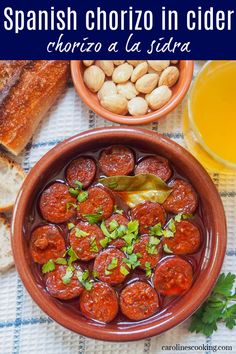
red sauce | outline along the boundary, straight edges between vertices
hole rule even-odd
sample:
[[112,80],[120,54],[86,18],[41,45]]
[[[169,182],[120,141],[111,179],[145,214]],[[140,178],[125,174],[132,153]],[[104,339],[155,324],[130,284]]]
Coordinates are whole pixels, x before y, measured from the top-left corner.
[[[52,174],[37,196],[26,226],[26,234],[29,244],[32,232],[40,225],[48,224],[48,222],[42,218],[39,208],[39,200],[43,190],[56,181],[66,183],[66,170],[71,161],[68,161],[67,165]],[[202,221],[202,213],[201,202],[199,199],[198,205],[193,218],[194,224],[197,225],[201,233],[202,242],[200,248],[197,253],[189,255],[179,256],[190,263],[193,269],[193,282],[198,276],[203,258],[208,236],[207,232]],[[153,280],[153,275],[149,278],[146,277],[145,271],[136,268],[128,275],[123,283],[118,285],[112,286],[119,298],[120,293],[127,285],[138,281],[142,281],[147,283],[154,287]],[[158,312],[151,317],[155,318],[162,317],[165,312],[179,299],[179,296],[170,297],[158,294],[159,307]],[[99,186],[98,179],[104,177],[104,175],[99,167],[98,159],[103,149],[80,155],[73,157],[75,159],[81,156],[86,156],[93,159],[96,163],[97,169],[94,181],[90,186]],[[64,301],[57,299],[54,300],[62,305],[61,306],[73,308],[73,312],[77,312],[79,317],[81,314],[79,304],[79,297],[70,300]],[[41,271],[41,266],[32,260],[32,266],[37,282],[47,291],[45,288],[45,277]],[[113,194],[117,207],[124,210],[124,215],[130,219],[130,212],[129,208],[114,191]],[[67,226],[68,222],[57,224],[65,240],[66,247],[69,247],[69,231]],[[141,151],[131,148],[134,154],[136,164],[134,170],[137,166],[138,162],[147,156],[155,156],[147,152]],[[119,309],[117,316],[111,323],[123,324],[126,323],[132,323],[133,321],[124,316]],[[177,178],[187,181],[185,177],[179,174],[174,165],[170,163],[171,168],[173,173],[167,182],[168,184]],[[92,279],[92,272],[94,261],[94,259],[86,262],[80,261],[79,262],[80,267],[84,270],[89,269]],[[163,251],[159,263],[173,256],[166,254]],[[77,214],[71,217],[70,221],[76,224],[79,220]],[[166,225],[173,216],[173,214],[167,214]]]

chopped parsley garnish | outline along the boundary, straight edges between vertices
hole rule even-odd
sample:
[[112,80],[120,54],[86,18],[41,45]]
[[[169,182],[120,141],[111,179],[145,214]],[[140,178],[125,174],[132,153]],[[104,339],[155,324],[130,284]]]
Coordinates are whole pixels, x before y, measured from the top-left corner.
[[70,192],[71,196],[76,197],[78,196],[79,192],[77,189],[73,188],[69,188],[69,194]]
[[128,254],[127,258],[123,258],[123,262],[125,262],[127,264],[130,269],[134,269],[140,265],[140,262],[138,260],[141,256],[140,254],[136,253],[137,254],[133,253],[129,255]]
[[146,276],[149,277],[150,277],[152,273],[151,264],[150,262],[145,262],[145,266]]
[[157,224],[152,227],[150,227],[150,232],[148,233],[152,236],[154,236],[161,237],[163,234],[163,230],[161,226],[161,223],[159,223]]
[[148,243],[146,247],[146,250],[148,254],[157,254],[158,252],[158,250],[156,246],[160,243],[160,240],[157,238],[153,236],[150,236],[149,242]]
[[74,184],[75,184],[77,189],[82,190],[83,186],[83,184],[79,181],[75,181]]
[[68,223],[67,226],[68,230],[72,230],[75,226],[75,224],[73,223]]
[[124,275],[125,276],[129,274],[129,270],[125,267],[122,265],[121,265],[120,269],[120,273]]
[[109,229],[111,232],[118,228],[119,225],[117,221],[116,220],[112,220],[109,224]]
[[90,234],[78,228],[75,228],[75,236],[79,238],[81,237],[85,237],[89,235]]
[[92,237],[90,241],[90,251],[92,252],[96,252],[94,253],[98,252],[98,249],[96,241],[96,237]]
[[92,274],[95,279],[98,278],[99,274],[95,269],[94,271],[93,269]]
[[105,238],[99,241],[102,247],[104,248],[108,245],[109,241],[109,238],[105,237]]
[[63,265],[67,265],[67,260],[64,258],[57,258],[55,262],[57,264]]
[[170,230],[168,228],[163,231],[163,235],[165,238],[169,238],[174,237],[174,233]]
[[108,183],[108,187],[112,189],[115,189],[118,185],[118,183],[116,181],[112,181]]
[[79,193],[77,197],[78,202],[83,202],[87,200],[88,196],[88,192],[87,191],[83,191]]
[[192,316],[192,320],[189,329],[190,332],[202,333],[207,336],[210,336],[213,332],[217,330],[217,322],[223,322],[229,329],[233,329],[236,325],[236,304],[232,304],[232,302],[236,301],[236,289],[234,289],[234,284],[236,277],[236,275],[229,273],[226,276],[223,272],[219,278],[210,296],[197,312]]
[[173,253],[173,251],[169,248],[167,244],[164,244],[163,247],[164,252],[168,253],[169,254]]
[[78,272],[77,270],[76,275],[78,279],[82,285],[86,290],[91,290],[93,286],[93,284],[89,279],[89,271],[87,270],[83,271],[85,272],[79,271]]
[[109,239],[110,237],[110,233],[106,227],[105,223],[103,220],[100,226],[101,229],[104,235]]
[[173,233],[177,232],[176,231],[176,228],[175,223],[173,219],[170,219],[170,220],[167,225],[168,229]]
[[77,208],[77,205],[76,204],[71,202],[67,202],[66,205],[66,211],[67,211],[73,207],[73,208]]
[[51,258],[49,261],[42,266],[42,273],[44,274],[52,271],[55,270],[55,264],[53,260]]
[[79,259],[79,258],[76,254],[74,250],[71,248],[69,248],[67,252],[67,253],[69,256],[68,265],[70,265],[75,261]]
[[117,205],[114,205],[114,213],[116,213],[122,215],[124,212],[124,210],[120,209],[118,209]]
[[191,214],[184,214],[181,213],[177,214],[174,218],[174,219],[176,222],[180,222],[181,220],[185,220],[193,217],[193,215]]
[[107,268],[108,270],[112,270],[116,268],[117,268],[118,264],[118,259],[115,257],[113,257],[111,262],[108,264]]
[[91,224],[98,223],[96,222],[100,221],[101,217],[103,213],[102,211],[99,211],[95,214],[83,214],[83,217],[86,218],[87,221]]
[[69,284],[73,276],[73,271],[74,273],[75,268],[71,266],[68,266],[66,270],[66,271],[65,275],[61,278],[63,283],[63,284],[67,285],[65,284]]
[[128,224],[128,232],[131,233],[135,233],[137,234],[138,232],[139,224],[138,220],[132,220],[134,221],[130,221]]

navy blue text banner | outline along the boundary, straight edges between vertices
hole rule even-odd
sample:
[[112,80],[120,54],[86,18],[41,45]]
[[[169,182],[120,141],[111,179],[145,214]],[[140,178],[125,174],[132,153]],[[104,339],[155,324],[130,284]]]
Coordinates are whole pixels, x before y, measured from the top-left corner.
[[183,1],[163,0],[158,1],[140,0],[130,1],[126,0],[108,1],[65,1],[23,1],[1,0],[0,5],[0,36],[1,40],[0,53],[0,59],[115,59],[145,59],[149,58],[172,59],[236,59],[236,0]]

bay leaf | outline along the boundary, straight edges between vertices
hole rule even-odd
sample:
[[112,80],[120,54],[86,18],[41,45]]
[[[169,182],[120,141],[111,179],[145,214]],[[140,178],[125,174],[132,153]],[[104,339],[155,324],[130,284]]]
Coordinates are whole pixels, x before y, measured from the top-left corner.
[[121,198],[126,202],[128,206],[132,208],[138,204],[146,201],[157,202],[161,204],[164,202],[171,192],[172,190],[166,183],[156,176],[151,174],[140,174],[133,176],[113,176],[100,179],[99,182],[108,188],[118,193]]

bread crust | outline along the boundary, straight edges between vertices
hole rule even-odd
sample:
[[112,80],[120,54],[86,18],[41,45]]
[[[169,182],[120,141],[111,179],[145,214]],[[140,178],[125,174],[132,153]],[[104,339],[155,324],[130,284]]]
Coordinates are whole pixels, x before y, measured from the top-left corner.
[[[5,216],[0,214],[0,224],[1,224],[6,228],[8,235],[4,234],[0,234],[0,273],[4,273],[5,272],[9,269],[14,266],[14,262],[12,252],[11,246],[10,231],[10,224],[8,220]],[[4,262],[1,262],[2,259],[4,259]]]
[[[18,172],[22,177],[22,183],[25,178],[26,174],[22,167],[19,164],[12,160],[8,157],[7,156],[0,153],[0,164],[4,164],[9,169],[13,169],[13,168],[18,171]],[[10,212],[14,205],[14,203],[4,205],[2,200],[1,199],[1,193],[0,196],[0,213],[5,212]],[[1,171],[0,169],[0,173],[1,175]],[[1,218],[1,214],[0,216]],[[20,186],[19,187],[20,189]]]
[[5,96],[3,102],[0,102],[0,143],[14,155],[18,155],[28,143],[42,118],[60,95],[65,87],[67,83],[69,75],[69,61],[53,60],[48,61],[44,60],[37,60],[25,63],[18,74],[16,82],[13,78],[8,82],[8,89],[5,89]]

